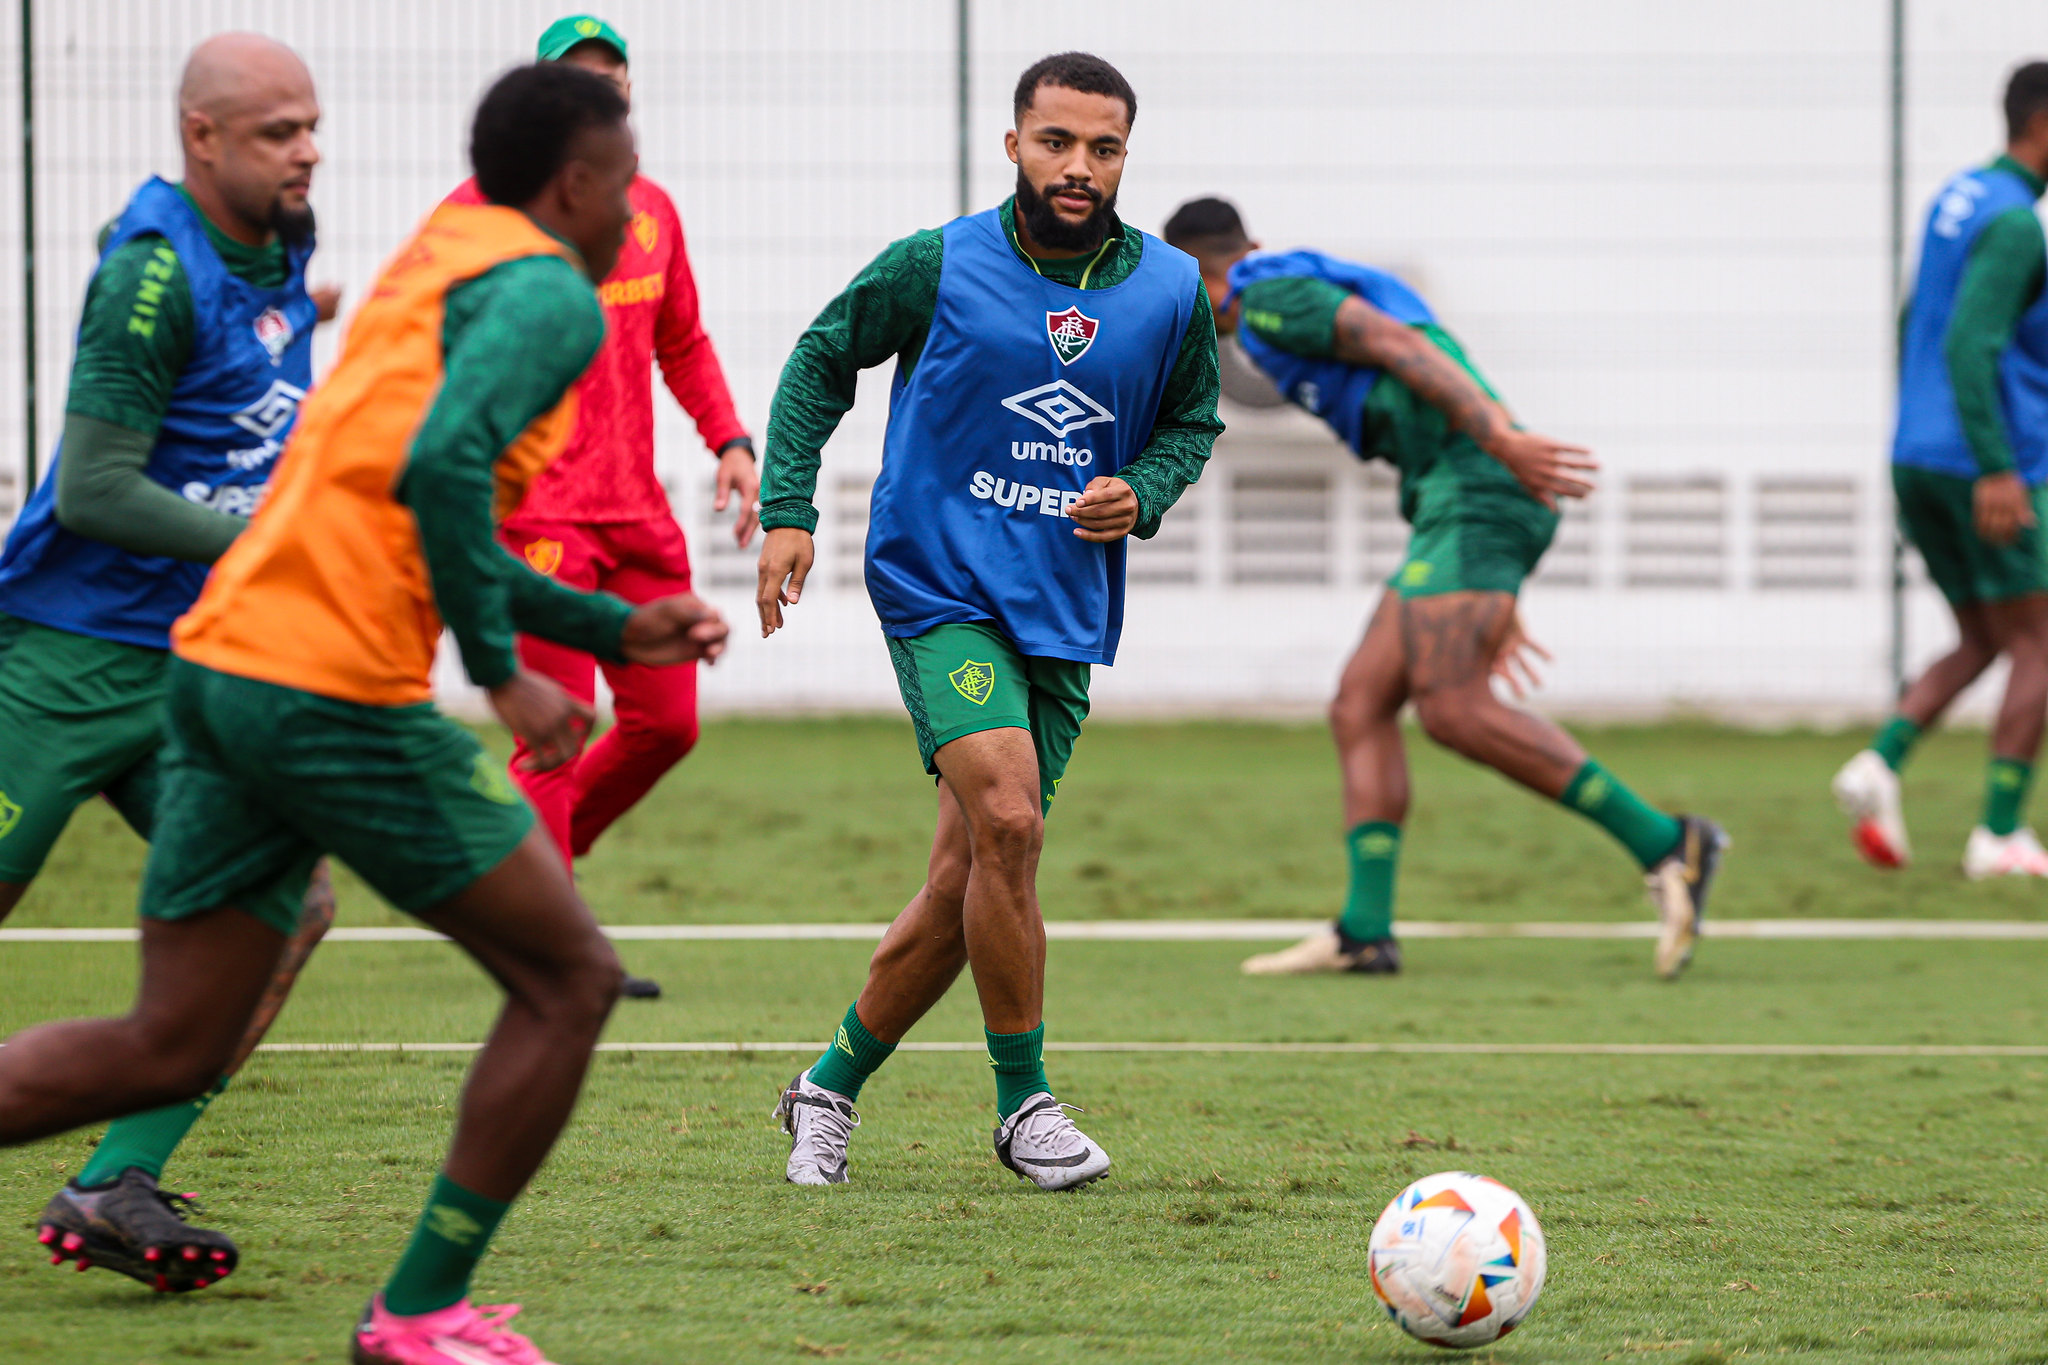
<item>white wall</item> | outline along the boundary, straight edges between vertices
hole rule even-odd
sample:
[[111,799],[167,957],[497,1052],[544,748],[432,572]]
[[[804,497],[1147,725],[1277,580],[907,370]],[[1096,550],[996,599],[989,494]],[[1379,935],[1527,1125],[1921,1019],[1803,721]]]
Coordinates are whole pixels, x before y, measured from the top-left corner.
[[[1002,6],[975,0],[972,133],[975,203],[994,202],[1011,182],[1000,147],[1014,74],[1044,51],[1085,46],[1121,64],[1142,101],[1121,207],[1130,221],[1154,230],[1177,201],[1200,192],[1233,196],[1268,245],[1312,244],[1408,272],[1532,427],[1592,444],[1606,466],[1602,491],[1572,522],[1526,605],[1532,625],[1559,655],[1550,703],[1579,709],[1690,706],[1758,714],[1872,711],[1887,695],[1889,296],[1886,250],[1886,5],[1870,0],[1670,6],[1599,0],[1221,4],[1207,0]],[[624,1],[604,8],[634,44],[637,118],[646,168],[677,195],[706,303],[743,415],[759,431],[788,345],[816,309],[887,240],[953,211],[953,6],[950,0],[788,0],[752,5]],[[325,243],[315,272],[362,292],[383,253],[461,174],[465,114],[491,73],[527,54],[554,1],[165,3],[72,0],[37,5],[44,443],[59,423],[67,351],[94,232],[143,173],[176,170],[170,96],[183,50],[226,26],[258,26],[300,46],[322,84],[325,162],[315,188]],[[1399,549],[1379,483],[1303,418],[1236,413],[1216,463],[1156,544],[1139,548],[1123,663],[1098,676],[1103,709],[1305,707],[1325,695],[1373,600],[1372,578]],[[878,452],[886,373],[877,373],[826,459],[820,573],[788,632],[764,644],[748,628],[704,689],[714,708],[889,706],[894,688],[857,573],[858,531]],[[2037,43],[2039,7],[2010,0],[1918,0],[1909,7],[1910,218],[1946,173],[1997,150],[2003,73]],[[741,621],[752,617],[750,558],[724,549],[707,511],[709,462],[682,415],[661,399],[660,453],[709,593]],[[0,279],[19,275],[16,53],[0,51]],[[0,292],[0,436],[20,457],[19,291]],[[1921,659],[1947,640],[1941,606],[1922,585],[1911,599],[1910,654]]]

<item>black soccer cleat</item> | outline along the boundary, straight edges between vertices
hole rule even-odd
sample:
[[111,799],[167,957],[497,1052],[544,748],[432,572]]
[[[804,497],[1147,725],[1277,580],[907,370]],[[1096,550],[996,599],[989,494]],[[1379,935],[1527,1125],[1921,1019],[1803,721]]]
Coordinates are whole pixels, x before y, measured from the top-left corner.
[[233,1272],[240,1256],[234,1242],[221,1231],[189,1225],[186,1213],[198,1211],[190,1196],[164,1193],[147,1173],[131,1166],[113,1183],[86,1189],[69,1182],[52,1198],[38,1220],[38,1241],[50,1251],[52,1265],[73,1259],[79,1272],[95,1266],[120,1272],[163,1293],[179,1293],[207,1287]]
[[1680,815],[1682,834],[1678,847],[1645,874],[1646,887],[1659,918],[1659,936],[1653,959],[1656,973],[1665,979],[1675,979],[1691,961],[1719,865],[1731,841],[1723,828],[1702,816]]
[[621,995],[626,998],[639,999],[659,999],[662,994],[662,986],[653,979],[627,974],[623,979],[621,986]]

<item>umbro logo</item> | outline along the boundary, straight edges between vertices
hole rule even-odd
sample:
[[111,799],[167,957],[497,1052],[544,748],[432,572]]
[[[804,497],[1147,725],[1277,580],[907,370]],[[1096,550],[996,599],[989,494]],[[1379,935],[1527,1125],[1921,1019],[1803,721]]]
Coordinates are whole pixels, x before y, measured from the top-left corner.
[[263,396],[232,416],[233,423],[260,439],[269,440],[289,425],[306,395],[305,390],[280,380],[274,380]]
[[1040,425],[1056,437],[1063,438],[1073,432],[1095,424],[1115,421],[1115,415],[1068,380],[1059,380],[1012,395],[1002,400],[1002,406]]

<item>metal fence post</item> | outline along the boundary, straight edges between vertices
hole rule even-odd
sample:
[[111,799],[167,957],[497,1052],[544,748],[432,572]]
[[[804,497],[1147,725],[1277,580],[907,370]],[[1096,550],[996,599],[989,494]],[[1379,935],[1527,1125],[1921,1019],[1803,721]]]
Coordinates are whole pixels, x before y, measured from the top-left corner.
[[[1895,395],[1900,365],[1898,320],[1905,305],[1904,264],[1905,126],[1905,0],[1890,0],[1890,118],[1889,253],[1891,320],[1894,341],[1892,375]],[[1906,684],[1905,547],[1894,520],[1891,537],[1890,668],[1895,698],[1903,693]]]
[[20,71],[22,130],[22,178],[24,402],[25,407],[23,481],[17,500],[17,512],[34,490],[38,475],[39,436],[38,431],[36,253],[33,22],[33,0],[20,0]]

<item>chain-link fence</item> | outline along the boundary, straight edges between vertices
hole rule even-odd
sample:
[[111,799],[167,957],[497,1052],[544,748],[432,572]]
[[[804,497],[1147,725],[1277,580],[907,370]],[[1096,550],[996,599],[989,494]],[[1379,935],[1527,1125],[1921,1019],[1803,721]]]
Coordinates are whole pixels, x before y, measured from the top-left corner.
[[[1884,0],[1653,6],[1618,0],[1222,4],[1209,0],[995,6],[982,0],[789,0],[753,5],[618,0],[603,11],[629,38],[643,166],[678,200],[712,331],[746,422],[761,431],[781,360],[812,314],[886,241],[1007,193],[1013,174],[1000,146],[1016,71],[1043,52],[1083,46],[1121,65],[1141,96],[1121,210],[1153,231],[1183,197],[1226,193],[1268,246],[1308,244],[1398,269],[1423,290],[1529,425],[1593,445],[1606,466],[1600,493],[1572,513],[1526,600],[1532,626],[1560,656],[1550,695],[1557,705],[1627,711],[1683,705],[1751,715],[1872,711],[1891,689],[1891,532],[1886,464],[1892,344],[1892,6]],[[551,1],[42,0],[0,50],[0,278],[24,281],[23,192],[34,182],[37,422],[44,465],[61,420],[70,340],[98,229],[145,174],[178,172],[172,92],[185,51],[212,31],[255,27],[294,44],[313,67],[323,102],[319,277],[360,292],[405,229],[463,176],[463,128],[474,97],[561,12]],[[1155,542],[1137,548],[1124,661],[1099,679],[1102,704],[1223,710],[1310,705],[1327,691],[1404,537],[1386,481],[1297,414],[1234,410],[1216,462]],[[745,638],[706,684],[714,706],[886,705],[894,689],[858,572],[868,486],[878,465],[886,373],[877,373],[825,459],[818,578],[789,631],[764,644]],[[2003,75],[2037,48],[2039,7],[2012,0],[1910,0],[1903,17],[1904,197],[1909,261],[1924,200],[1943,176],[1997,151]],[[751,562],[709,512],[710,463],[682,414],[661,398],[657,452],[708,592],[738,618],[751,618]],[[27,462],[25,286],[0,294],[0,503],[17,503]],[[1942,645],[1946,619],[1916,573],[1906,599],[1908,665]],[[34,163],[23,176],[21,80],[34,82]]]

